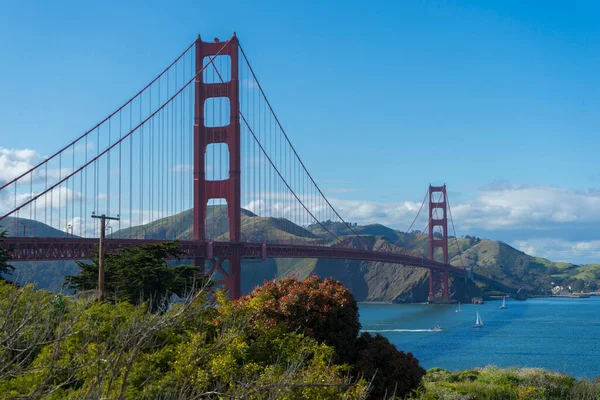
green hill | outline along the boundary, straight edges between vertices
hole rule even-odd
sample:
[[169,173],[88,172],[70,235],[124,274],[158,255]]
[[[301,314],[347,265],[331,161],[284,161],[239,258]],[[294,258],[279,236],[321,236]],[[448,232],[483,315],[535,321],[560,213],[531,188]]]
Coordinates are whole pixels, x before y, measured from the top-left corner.
[[[260,217],[247,210],[241,209],[241,228],[243,240],[252,241],[265,241],[270,242],[279,240],[306,239],[310,241],[318,241],[318,236],[284,218]],[[111,238],[135,238],[158,239],[188,239],[193,238],[193,215],[192,210],[188,210],[172,216],[162,218],[148,224],[135,226],[116,231],[107,237]],[[223,240],[229,240],[227,209],[225,205],[207,207],[206,230],[206,237],[216,241]]]
[[[65,276],[77,273],[78,269],[74,261],[49,261],[47,262],[10,262],[16,269],[13,273],[6,278],[22,283],[31,282],[35,282],[39,288],[55,291],[61,291]],[[66,232],[54,228],[39,221],[25,218],[7,217],[1,223],[0,230],[5,230],[8,237],[61,237],[72,236]]]
[[350,236],[354,235],[353,231],[360,235],[367,235],[380,236],[393,243],[397,242],[403,235],[403,233],[380,224],[373,224],[362,226],[353,225],[351,230],[346,224],[339,222],[326,221],[321,224],[312,224],[307,227],[308,230],[318,236],[326,240],[331,240],[333,239],[329,233],[324,229],[325,228],[337,236]]
[[[592,290],[600,279],[600,263],[581,266],[567,263],[556,263],[542,258],[530,256],[502,242],[468,236],[461,238],[450,237],[449,242],[449,259],[453,265],[470,267],[476,273],[501,283],[479,282],[475,285],[465,283],[463,279],[451,279],[451,290],[454,300],[467,301],[475,295],[498,294],[505,292],[514,293],[519,289],[535,294],[548,293],[552,285],[572,285]],[[427,270],[382,263],[342,260],[308,259],[268,259],[264,260],[245,260],[242,266],[242,289],[245,293],[264,281],[290,275],[302,278],[315,274],[324,277],[332,277],[343,282],[360,301],[380,301],[419,302],[426,301],[428,292]],[[428,236],[416,230],[407,234],[379,224],[362,226],[352,225],[352,229],[363,237],[364,241],[357,238],[345,224],[328,221],[322,224],[339,238],[337,245],[359,248],[406,253],[405,247],[412,244],[409,253],[426,257]],[[247,210],[242,210],[242,236],[244,240],[270,242],[296,240],[302,240],[308,243],[333,243],[333,238],[318,224],[301,227],[284,218],[260,217]],[[190,239],[193,235],[192,211],[187,211],[146,224],[113,232],[108,238]],[[36,281],[40,287],[59,291],[64,276],[76,272],[74,262],[55,262],[15,263],[17,267],[15,278],[20,281]],[[225,205],[208,207],[207,224],[207,235],[215,240],[228,240],[228,222]],[[26,232],[45,232],[54,237],[65,236],[65,233],[38,222],[25,219],[11,219],[5,226],[10,236],[15,233],[15,228],[26,226]],[[433,256],[441,262],[442,255],[439,248]]]
[[7,236],[12,237],[62,237],[71,236],[71,234],[66,232],[66,225],[65,227],[65,231],[58,230],[42,222],[35,220],[25,218],[11,217],[6,217],[0,224],[0,229],[7,231]]

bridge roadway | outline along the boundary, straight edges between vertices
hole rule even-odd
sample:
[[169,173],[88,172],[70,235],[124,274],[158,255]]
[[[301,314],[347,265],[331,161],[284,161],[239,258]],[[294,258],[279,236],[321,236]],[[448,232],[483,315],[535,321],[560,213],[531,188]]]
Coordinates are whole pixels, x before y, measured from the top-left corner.
[[[204,242],[185,240],[179,240],[180,245],[183,252],[182,258],[203,257],[209,259],[230,257],[236,249],[240,249],[242,257],[248,259],[281,258],[310,258],[355,260],[381,262],[417,267],[428,268],[435,270],[447,270],[452,273],[464,274],[464,270],[454,266],[430,260],[426,258],[394,253],[324,246],[272,243],[265,244],[261,243]],[[11,249],[12,261],[82,260],[90,258],[90,254],[97,248],[98,238],[51,238],[9,237],[0,244],[0,248]],[[106,239],[105,243],[107,252],[118,252],[120,248],[162,242],[162,240],[138,239]]]

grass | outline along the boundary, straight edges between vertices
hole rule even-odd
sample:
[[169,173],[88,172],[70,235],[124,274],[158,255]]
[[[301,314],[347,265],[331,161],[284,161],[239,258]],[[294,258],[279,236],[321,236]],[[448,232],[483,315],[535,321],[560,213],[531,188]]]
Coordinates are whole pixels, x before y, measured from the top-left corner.
[[476,400],[547,399],[565,399],[584,400],[600,398],[600,384],[596,381],[578,380],[569,375],[541,369],[531,368],[499,368],[492,365],[482,368],[453,372],[437,368],[430,369],[424,378],[422,387],[410,398],[414,400]]
[[597,280],[600,276],[600,264],[590,264],[579,267],[576,270],[577,273],[572,276],[572,278],[581,279],[586,281]]
[[533,257],[534,261],[547,267],[555,266],[556,268],[560,270],[564,270],[577,267],[576,266],[576,265],[570,263],[562,262],[553,262],[549,260],[539,257]]
[[299,279],[306,279],[314,270],[316,264],[318,260],[316,259],[276,259],[277,267],[277,277],[290,276],[295,276]]

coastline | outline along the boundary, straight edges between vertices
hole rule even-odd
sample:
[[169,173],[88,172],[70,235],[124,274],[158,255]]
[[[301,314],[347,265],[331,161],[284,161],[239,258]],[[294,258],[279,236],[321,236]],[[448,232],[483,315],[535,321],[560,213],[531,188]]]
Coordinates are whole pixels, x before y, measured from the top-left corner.
[[[526,298],[518,299],[513,296],[506,295],[506,298],[521,301],[536,298],[568,298],[581,299],[599,296],[599,292],[592,292],[590,293],[575,293],[560,295],[530,295]],[[408,303],[404,302],[382,301],[359,301],[358,304],[375,305],[456,305],[458,301],[452,301],[449,303],[440,303],[418,302],[412,302]],[[504,296],[491,296],[483,300],[485,302],[502,300]],[[465,304],[471,304],[480,305],[479,303],[462,303]]]

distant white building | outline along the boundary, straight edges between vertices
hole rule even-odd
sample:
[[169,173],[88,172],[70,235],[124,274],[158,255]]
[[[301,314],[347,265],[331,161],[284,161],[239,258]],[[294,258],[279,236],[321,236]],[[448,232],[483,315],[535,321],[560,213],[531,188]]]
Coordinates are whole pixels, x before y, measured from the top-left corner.
[[558,285],[552,288],[552,293],[556,295],[561,294],[568,294],[570,289],[570,287],[566,288],[562,286]]

